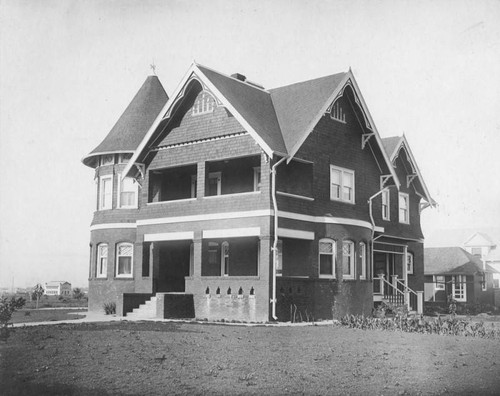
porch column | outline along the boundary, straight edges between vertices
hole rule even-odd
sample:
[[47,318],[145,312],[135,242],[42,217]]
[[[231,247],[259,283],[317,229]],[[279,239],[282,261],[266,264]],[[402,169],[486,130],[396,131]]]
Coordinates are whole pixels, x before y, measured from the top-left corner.
[[202,253],[202,240],[203,239],[199,238],[193,240],[193,268],[191,269],[191,273],[194,278],[198,278],[198,280],[201,276]]
[[408,257],[408,253],[407,255],[408,249],[406,244],[404,247],[403,264],[403,273],[402,271],[404,283],[407,288],[408,286],[408,262],[407,264]]
[[153,278],[153,293],[156,293],[157,289],[157,284],[159,276],[159,268],[160,264],[159,257],[159,253],[158,242],[151,242],[150,247],[150,256],[151,274]]
[[423,291],[417,291],[417,314],[423,314]]
[[203,198],[205,195],[205,162],[198,162],[197,165],[197,198]]

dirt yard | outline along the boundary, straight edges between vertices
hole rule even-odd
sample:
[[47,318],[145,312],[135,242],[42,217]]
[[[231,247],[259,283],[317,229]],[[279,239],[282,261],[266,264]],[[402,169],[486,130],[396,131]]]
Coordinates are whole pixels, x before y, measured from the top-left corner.
[[329,394],[411,395],[428,394],[498,394],[500,387],[500,340],[376,331],[367,331],[328,326],[282,327],[251,327],[205,324],[111,322],[95,324],[68,324],[15,328],[6,342],[0,343],[0,394],[8,395],[82,395],[239,394]]

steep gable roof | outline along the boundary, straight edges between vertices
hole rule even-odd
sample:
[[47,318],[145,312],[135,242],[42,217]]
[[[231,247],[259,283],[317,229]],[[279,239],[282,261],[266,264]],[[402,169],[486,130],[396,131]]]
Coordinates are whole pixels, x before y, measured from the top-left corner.
[[[424,248],[424,261],[425,265],[424,270],[425,274],[474,274],[478,272],[483,272],[483,264],[480,259],[472,255],[460,247],[444,247],[440,248]],[[486,268],[486,272],[497,272],[491,266],[487,265]]]
[[215,71],[199,64],[198,69],[204,74],[213,85],[222,95],[258,134],[272,151],[286,154],[287,152],[270,93],[265,90]]
[[339,73],[333,75],[297,83],[269,90],[273,103],[285,141],[287,152],[291,153],[293,149],[300,141],[308,127],[317,115],[344,78],[347,73]]
[[98,155],[111,153],[128,152],[134,152],[137,148],[160,111],[168,100],[168,96],[165,91],[157,76],[147,76],[147,78],[137,93],[103,141],[82,160],[85,165],[92,166],[93,158]]
[[384,138],[382,140],[383,145],[390,160],[393,165],[399,154],[400,150],[404,149],[411,164],[419,181],[423,191],[423,198],[427,201],[430,206],[436,206],[437,202],[430,196],[429,192],[421,173],[414,156],[411,150],[407,140],[404,134],[400,138],[399,136]]

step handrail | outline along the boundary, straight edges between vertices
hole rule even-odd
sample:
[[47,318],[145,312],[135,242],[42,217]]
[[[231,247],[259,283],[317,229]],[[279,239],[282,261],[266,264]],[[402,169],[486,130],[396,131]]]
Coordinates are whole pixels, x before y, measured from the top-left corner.
[[383,281],[383,282],[387,284],[394,290],[396,290],[396,292],[402,294],[404,297],[404,292],[400,290],[396,287],[390,282],[386,280],[384,276],[380,276],[373,279],[378,279]]

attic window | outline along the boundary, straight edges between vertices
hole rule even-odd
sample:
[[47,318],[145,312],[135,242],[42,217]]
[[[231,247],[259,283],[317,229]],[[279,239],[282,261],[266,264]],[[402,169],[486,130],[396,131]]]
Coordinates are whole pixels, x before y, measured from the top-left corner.
[[213,112],[215,106],[215,102],[213,98],[207,93],[203,92],[197,98],[193,106],[193,110],[192,114],[197,115],[209,113]]
[[341,106],[339,101],[336,101],[332,107],[330,114],[331,118],[337,121],[344,123],[346,123],[346,119],[344,110]]

